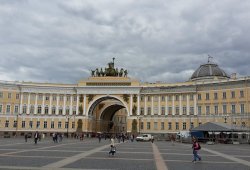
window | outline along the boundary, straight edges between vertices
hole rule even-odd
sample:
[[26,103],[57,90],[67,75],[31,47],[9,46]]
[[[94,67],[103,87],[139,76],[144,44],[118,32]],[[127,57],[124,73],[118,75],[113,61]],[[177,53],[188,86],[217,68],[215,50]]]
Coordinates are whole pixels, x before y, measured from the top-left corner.
[[183,130],[186,130],[186,122],[183,122]]
[[187,114],[187,110],[186,106],[183,106],[183,115],[186,115]]
[[218,93],[216,91],[214,94],[214,99],[217,100],[218,98]]
[[193,115],[194,113],[194,107],[192,105],[190,108],[190,115]]
[[223,92],[223,99],[226,99],[226,92]]
[[72,122],[72,129],[75,129],[75,122]]
[[61,121],[59,121],[58,124],[58,129],[61,129]]
[[45,97],[46,102],[47,101],[49,101],[49,96],[47,94]]
[[22,128],[25,128],[25,121],[22,121]]
[[77,96],[73,96],[73,101],[77,101]]
[[63,101],[64,97],[63,95],[60,95],[59,100],[62,101]]
[[154,130],[158,130],[158,122],[154,122]]
[[195,123],[191,122],[190,127],[191,129],[194,128],[194,124]]
[[194,100],[194,95],[192,94],[191,93],[190,98],[191,101]]
[[165,107],[161,107],[161,115],[165,115]]
[[18,113],[19,111],[19,106],[17,105],[15,105],[14,109],[14,113]]
[[36,128],[40,128],[40,121],[37,121]]
[[46,104],[45,109],[44,111],[46,115],[47,114],[49,113],[49,108]]
[[56,112],[56,107],[54,105],[52,108],[52,114],[55,114]]
[[30,114],[34,114],[34,105],[31,105],[30,108]]
[[33,126],[33,121],[29,121],[29,127],[32,128]]
[[215,114],[218,114],[218,105],[216,105],[215,104],[214,109]]
[[48,128],[47,127],[47,121],[44,121],[44,129]]
[[150,122],[147,122],[147,130],[150,130]]
[[8,93],[8,99],[11,99],[12,94],[10,93]]
[[69,107],[67,107],[66,110],[66,115],[69,115],[70,111]]
[[0,98],[3,98],[3,92],[0,92]]
[[43,95],[41,94],[38,95],[38,100],[42,100],[43,99]]
[[169,115],[172,115],[172,107],[169,107],[168,110],[169,111]]
[[186,99],[186,95],[183,95],[182,100],[185,101]]
[[14,120],[13,127],[14,128],[18,127],[17,126],[17,120]]
[[227,105],[223,105],[223,114],[227,114]]
[[11,111],[11,106],[10,105],[6,105],[6,113],[10,113]]
[[154,115],[158,115],[158,107],[156,106],[154,106]]
[[176,101],[180,100],[179,99],[179,95],[176,95],[175,98]]
[[209,100],[209,93],[206,93],[206,100]]
[[143,130],[144,128],[144,123],[142,122],[140,122],[140,129]]
[[52,100],[55,101],[57,100],[57,96],[55,95],[53,95]]
[[2,113],[2,109],[3,105],[0,105],[0,113]]
[[142,94],[140,100],[143,101],[144,101],[144,96]]
[[42,110],[42,109],[41,105],[38,105],[38,108],[37,113],[40,114],[41,114]]
[[206,106],[206,114],[210,114],[210,106]]
[[231,98],[235,98],[235,91],[231,91]]
[[140,111],[140,115],[144,115],[144,107],[141,107]]
[[9,126],[9,120],[6,120],[5,123],[5,127],[8,128]]
[[69,122],[65,122],[65,127],[67,130],[69,126]]
[[22,113],[25,114],[27,113],[27,106],[25,104],[23,107]]
[[72,111],[73,113],[71,114],[76,115],[76,106],[74,106]]
[[244,114],[245,112],[245,105],[244,104],[240,104],[240,110],[241,114]]
[[198,115],[201,115],[202,113],[202,106],[198,106]]
[[16,98],[17,100],[21,97],[20,96],[19,94],[16,94]]
[[171,101],[172,100],[172,96],[168,96],[168,100]]
[[164,130],[165,129],[164,124],[164,122],[161,122],[161,130]]
[[61,106],[59,109],[59,114],[62,115],[63,113],[63,108]]
[[176,106],[176,115],[179,115],[179,108],[180,107]]
[[179,123],[177,121],[175,124],[176,126],[176,130],[179,130]]
[[232,104],[231,107],[232,113],[235,114],[236,113],[236,109],[235,104]]
[[158,96],[154,96],[153,100],[154,102],[158,102]]
[[70,101],[70,97],[71,96],[67,95],[66,100],[69,101]]
[[147,114],[150,115],[151,115],[151,107],[148,107],[148,111]]
[[201,94],[198,94],[198,100],[201,100],[202,99]]
[[172,123],[170,122],[168,122],[168,130],[172,130]]
[[51,121],[51,128],[54,129],[54,121]]
[[240,98],[243,98],[244,96],[244,91],[242,89],[240,92]]
[[161,101],[165,101],[165,96],[161,96]]

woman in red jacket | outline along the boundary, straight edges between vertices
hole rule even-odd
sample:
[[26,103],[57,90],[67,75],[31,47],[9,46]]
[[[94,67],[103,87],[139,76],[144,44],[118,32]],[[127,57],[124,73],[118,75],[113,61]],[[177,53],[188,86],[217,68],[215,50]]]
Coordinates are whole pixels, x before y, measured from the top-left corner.
[[194,158],[192,162],[196,163],[197,158],[199,161],[201,161],[201,158],[198,154],[198,149],[199,151],[201,147],[200,146],[197,140],[195,139],[197,138],[193,138],[193,146],[192,144],[193,152],[193,156]]

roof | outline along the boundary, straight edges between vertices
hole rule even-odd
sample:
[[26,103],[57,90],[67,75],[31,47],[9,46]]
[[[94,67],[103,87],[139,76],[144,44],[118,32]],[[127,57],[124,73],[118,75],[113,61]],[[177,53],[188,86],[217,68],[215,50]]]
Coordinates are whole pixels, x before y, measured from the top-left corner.
[[212,122],[208,122],[206,123],[201,125],[197,127],[191,129],[191,131],[200,131],[217,132],[228,132],[235,131],[233,132],[240,131],[248,131],[248,129],[247,128],[238,126],[225,123]]

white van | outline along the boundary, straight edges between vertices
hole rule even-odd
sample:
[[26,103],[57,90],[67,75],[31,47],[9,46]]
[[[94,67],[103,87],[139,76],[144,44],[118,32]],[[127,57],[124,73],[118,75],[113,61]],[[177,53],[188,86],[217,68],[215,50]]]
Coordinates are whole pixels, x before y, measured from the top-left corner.
[[136,137],[136,141],[151,141],[152,137],[152,135],[150,134],[141,134]]

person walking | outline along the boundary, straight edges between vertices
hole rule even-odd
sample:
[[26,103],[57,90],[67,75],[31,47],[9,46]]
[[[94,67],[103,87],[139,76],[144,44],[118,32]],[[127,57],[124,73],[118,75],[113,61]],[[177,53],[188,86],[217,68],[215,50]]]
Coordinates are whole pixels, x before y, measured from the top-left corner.
[[34,135],[34,141],[36,145],[39,137],[39,133],[36,131]]
[[109,155],[112,154],[113,157],[114,155],[114,154],[116,151],[116,149],[113,136],[112,136],[110,140],[111,142],[110,148]]
[[196,163],[197,159],[200,161],[201,161],[201,158],[198,154],[198,150],[202,149],[201,148],[200,145],[197,140],[196,138],[191,139],[193,140],[193,146],[192,144],[193,154],[193,161],[191,162]]

